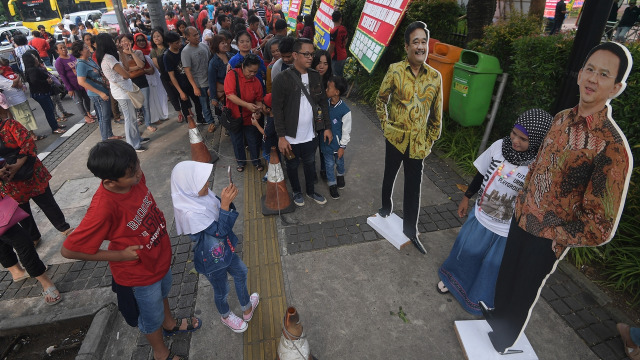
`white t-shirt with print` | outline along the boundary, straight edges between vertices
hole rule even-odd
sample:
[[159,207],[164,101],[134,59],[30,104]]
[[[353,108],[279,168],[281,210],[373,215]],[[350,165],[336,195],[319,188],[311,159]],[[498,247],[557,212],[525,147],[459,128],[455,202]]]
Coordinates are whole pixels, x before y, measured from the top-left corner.
[[[295,138],[285,136],[286,140],[291,144],[299,144],[311,141],[315,136],[313,128],[313,109],[303,91],[301,89],[300,94],[301,98],[300,99],[299,116],[297,130]],[[301,74],[301,79],[303,84],[309,92],[309,79],[308,74]]]
[[129,79],[125,79],[118,73],[114,69],[115,65],[118,64],[122,65],[116,58],[109,54],[105,54],[102,61],[101,66],[103,72],[105,76],[109,81],[110,85],[110,92],[114,99],[121,100],[125,100],[129,98],[127,91],[133,91],[133,82]]
[[[506,161],[502,153],[502,146],[503,140],[501,139],[494,143],[474,161],[474,165],[480,173],[484,175],[483,181],[476,204],[475,215],[479,222],[488,229],[497,234],[504,237],[508,235],[511,220],[513,216],[516,197],[518,193],[522,188],[526,176],[528,172],[528,166],[525,165],[519,166],[514,165]],[[499,168],[503,163],[504,165],[501,171],[502,176],[495,174]],[[488,183],[493,179],[487,188]]]

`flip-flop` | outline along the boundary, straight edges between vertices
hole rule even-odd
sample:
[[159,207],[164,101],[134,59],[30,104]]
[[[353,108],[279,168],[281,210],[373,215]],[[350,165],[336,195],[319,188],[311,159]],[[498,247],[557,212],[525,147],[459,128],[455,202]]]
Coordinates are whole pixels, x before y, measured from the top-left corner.
[[63,129],[57,129],[53,131],[53,133],[58,134],[63,134],[67,131]]
[[113,137],[109,137],[108,139],[113,140],[120,140],[124,138],[123,136],[111,136]]
[[[58,291],[56,287],[55,286],[51,286],[41,293],[41,294],[45,299],[45,304],[50,305],[54,305],[60,302],[62,299],[61,295],[56,295],[54,291]],[[52,301],[47,301],[47,296],[48,296],[54,300]]]
[[13,282],[19,282],[27,279],[30,278],[29,274],[25,271],[24,275],[18,278],[14,279],[13,278]]
[[33,141],[38,141],[43,139],[46,138],[46,135],[35,135],[31,137]]
[[245,168],[244,166],[239,166],[236,168],[237,172],[243,172]]
[[[162,332],[165,337],[174,335],[180,333],[186,333],[193,332],[199,329],[202,325],[202,319],[195,317],[198,323],[198,324],[195,328],[192,324],[192,317],[187,318],[181,319],[176,318],[176,324],[172,330],[168,330],[162,327]],[[183,321],[187,321],[187,329],[181,330],[180,327]]]
[[[445,294],[449,293],[449,289],[446,287],[442,281],[441,281],[437,283],[436,288],[439,294]],[[441,286],[442,284],[442,288]]]

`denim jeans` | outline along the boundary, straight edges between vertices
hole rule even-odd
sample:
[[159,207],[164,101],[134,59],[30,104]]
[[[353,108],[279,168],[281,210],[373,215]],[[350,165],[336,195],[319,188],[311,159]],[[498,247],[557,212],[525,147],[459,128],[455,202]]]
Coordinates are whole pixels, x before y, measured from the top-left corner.
[[332,60],[332,69],[333,75],[339,76],[343,76],[344,67],[346,60],[347,59],[343,60],[339,60],[341,61],[336,60]]
[[247,276],[248,270],[246,266],[237,254],[233,254],[231,262],[227,268],[207,274],[205,275],[212,285],[214,292],[214,299],[217,310],[225,318],[229,315],[230,311],[229,305],[227,300],[229,291],[229,286],[227,278],[227,273],[231,274],[233,278],[237,296],[243,312],[251,308],[250,297],[247,287]]
[[640,344],[640,328],[636,327],[631,327],[630,330],[630,336],[632,340],[636,345]]
[[317,140],[313,139],[307,143],[291,144],[292,151],[295,156],[295,158],[286,161],[287,167],[287,175],[293,191],[294,193],[301,193],[301,188],[298,173],[298,166],[302,160],[304,173],[306,189],[306,193],[310,195],[315,193],[314,187],[315,169],[315,152],[317,144]]
[[47,67],[51,67],[53,66],[51,61],[50,57],[46,56],[48,57],[43,57],[41,58],[43,62]]
[[141,139],[140,135],[134,106],[130,99],[117,99],[119,106],[124,117],[125,123],[124,125],[126,142],[136,149],[140,149],[140,143]]
[[[331,153],[322,153],[325,161],[325,167],[327,178],[327,182],[329,186],[336,185],[337,183],[336,176],[344,176],[345,171],[344,164],[344,156],[339,159],[337,153]],[[336,168],[334,172],[334,170],[334,164]]]
[[49,94],[32,93],[31,95],[33,99],[37,101],[40,105],[46,117],[46,119],[52,131],[56,131],[59,127],[54,114],[54,105],[51,99],[51,95]]
[[249,151],[253,165],[257,166],[261,163],[260,158],[260,150],[262,143],[261,134],[254,125],[243,125],[242,130],[238,132],[230,132],[231,139],[238,166],[243,166],[247,164],[244,142],[244,138],[246,138]]
[[140,88],[143,93],[144,97],[144,105],[142,109],[143,115],[144,113],[144,118],[145,126],[147,127],[151,126],[150,109],[150,90],[150,87]]
[[74,94],[72,98],[76,104],[80,114],[84,117],[85,115],[89,114],[91,110],[90,107],[91,104],[90,99],[86,91],[87,90],[74,90]]
[[623,42],[626,40],[626,36],[631,27],[618,27],[616,33],[615,37],[615,41],[622,42]]
[[110,100],[104,100],[99,96],[90,96],[96,110],[96,115],[98,118],[98,122],[101,136],[102,140],[106,140],[110,137],[114,136],[112,130],[111,124],[112,116]]
[[168,297],[172,284],[172,273],[170,268],[165,276],[160,280],[150,285],[144,286],[137,286],[131,287],[139,309],[138,324],[140,331],[144,334],[150,334],[158,330],[161,326],[164,320],[164,305],[163,300]]
[[207,95],[208,87],[202,87],[201,89],[200,87],[201,95],[200,97],[199,95],[199,99],[202,109],[202,111],[204,119],[207,124],[211,124],[215,122],[214,121],[211,110],[210,105],[209,96]]

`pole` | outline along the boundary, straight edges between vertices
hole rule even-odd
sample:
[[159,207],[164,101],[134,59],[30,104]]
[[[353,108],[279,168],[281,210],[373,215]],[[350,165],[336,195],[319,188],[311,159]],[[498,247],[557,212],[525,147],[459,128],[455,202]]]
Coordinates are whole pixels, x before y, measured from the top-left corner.
[[579,97],[579,90],[577,84],[577,79],[578,73],[582,66],[588,53],[594,46],[598,45],[601,41],[610,12],[613,5],[613,0],[586,0],[583,5],[581,18],[578,26],[571,53],[569,58],[564,80],[559,97],[553,109],[553,113],[557,113],[565,109],[574,107],[578,103]]
[[503,95],[507,82],[508,77],[508,73],[504,73],[498,77],[500,83],[497,92],[495,96],[488,123],[487,123],[483,137],[477,153],[478,155],[483,153],[486,148],[491,131],[494,123],[501,99]]

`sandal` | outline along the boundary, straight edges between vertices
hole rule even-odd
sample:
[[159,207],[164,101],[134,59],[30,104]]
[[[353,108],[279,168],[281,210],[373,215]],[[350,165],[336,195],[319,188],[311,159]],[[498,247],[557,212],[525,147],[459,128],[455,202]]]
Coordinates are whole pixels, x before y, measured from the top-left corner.
[[[195,317],[189,317],[190,318],[180,319],[175,318],[177,324],[170,331],[162,327],[163,336],[172,336],[179,333],[187,333],[192,332],[197,330],[202,326],[202,322],[199,318]],[[187,328],[183,330],[179,329],[182,324],[183,320],[185,320],[187,324]],[[195,318],[197,321],[197,326],[193,326],[193,319]]]
[[185,360],[186,358],[182,356],[174,354],[173,352],[170,352],[166,360],[175,360],[173,359],[177,356],[179,360]]
[[264,170],[264,166],[261,164],[257,165],[256,164],[256,169],[258,172],[262,172]]
[[208,131],[209,133],[213,133],[216,129],[216,128],[215,124],[211,123],[213,124],[209,124],[207,132]]
[[449,289],[446,287],[442,281],[441,281],[437,284],[436,288],[439,294],[445,294],[449,293]]
[[61,117],[57,119],[57,122],[66,122],[68,119],[64,117]]
[[34,135],[36,134],[32,135],[32,137],[31,137],[33,141],[38,141],[43,139],[47,137],[46,135]]
[[152,133],[157,131],[157,128],[152,126],[148,126],[147,129],[148,131]]
[[67,126],[62,124],[58,124],[58,128],[64,129],[68,127]]
[[240,166],[241,165],[237,166],[237,169],[236,167],[237,172],[243,172],[245,168],[245,166],[244,165]]
[[[45,304],[50,305],[54,305],[60,302],[62,299],[59,293],[56,295],[57,288],[55,286],[51,286],[41,293],[41,294],[45,299]],[[46,299],[50,299],[49,301]]]
[[63,134],[67,131],[65,130],[60,128],[55,130],[54,129],[53,133],[58,134]]
[[67,236],[75,230],[75,228],[74,227],[70,227],[70,228],[66,230],[61,232],[65,237]]
[[124,138],[123,136],[113,136],[108,138],[110,140],[120,140]]

